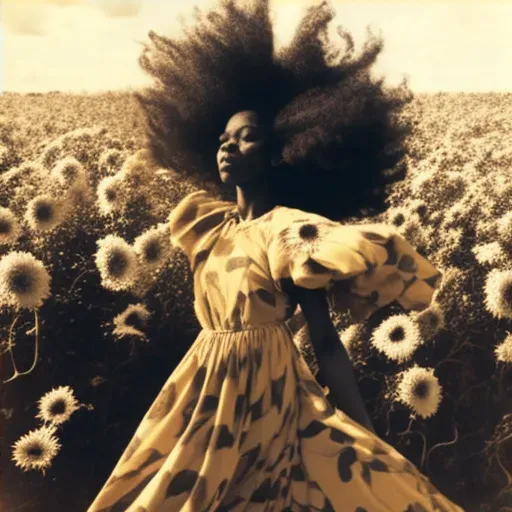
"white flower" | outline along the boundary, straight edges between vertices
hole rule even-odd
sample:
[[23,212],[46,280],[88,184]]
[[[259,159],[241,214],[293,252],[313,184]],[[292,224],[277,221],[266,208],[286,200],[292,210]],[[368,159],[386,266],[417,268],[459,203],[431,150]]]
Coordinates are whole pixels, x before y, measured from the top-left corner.
[[50,285],[51,277],[41,261],[38,260],[30,253],[14,251],[4,256],[0,261],[0,304],[8,306],[12,306],[17,309],[26,308],[30,309],[40,307],[45,299],[50,296]]
[[48,426],[43,426],[30,432],[22,437],[13,445],[13,453],[12,460],[25,471],[34,469],[41,470],[44,476],[46,470],[51,464],[51,462],[60,450],[61,446],[57,439],[54,435],[57,428],[53,425]]
[[445,319],[443,310],[440,304],[432,301],[428,308],[420,312],[412,312],[412,317],[418,326],[420,333],[421,340],[431,340],[445,325]]
[[353,352],[356,346],[360,344],[363,340],[364,325],[361,323],[355,323],[340,332],[339,336],[351,360],[354,356]]
[[512,363],[512,336],[509,332],[508,335],[503,342],[501,342],[495,349],[496,360],[507,363]]
[[119,173],[119,174],[127,183],[131,187],[135,190],[149,182],[153,176],[153,168],[147,164],[136,154],[130,156],[125,160]]
[[371,338],[371,344],[379,351],[384,354],[390,359],[402,362],[410,358],[422,341],[419,328],[415,322],[408,316],[404,314],[400,314],[391,316],[382,322],[374,331]]
[[61,386],[51,390],[42,397],[39,402],[39,412],[36,417],[41,419],[46,422],[57,424],[61,424],[67,421],[73,412],[79,409],[79,403],[75,397],[72,389],[68,386]]
[[164,225],[164,227],[157,227],[149,229],[135,239],[133,246],[135,251],[138,256],[141,263],[146,266],[153,269],[159,268],[164,263],[170,255],[171,245],[168,229],[168,225]]
[[437,412],[442,396],[442,389],[437,378],[434,374],[434,369],[421,368],[417,365],[400,373],[399,381],[396,389],[397,395],[397,400],[410,407],[414,413],[424,418],[431,416]]
[[65,199],[57,199],[48,194],[41,194],[32,199],[27,205],[25,217],[32,230],[37,231],[48,231],[52,230],[60,224],[65,217],[67,211]]
[[99,160],[98,165],[99,169],[104,172],[117,172],[121,167],[125,157],[124,153],[118,149],[111,148],[105,151],[101,156]]
[[84,186],[86,181],[86,173],[84,167],[79,161],[72,157],[65,157],[57,162],[53,169],[51,174],[53,179],[54,179],[63,187],[67,189],[77,186]]
[[142,303],[129,305],[124,312],[114,318],[114,324],[116,327],[113,332],[113,334],[120,338],[127,336],[136,336],[141,338],[147,342],[147,337],[143,330],[146,326],[148,318],[152,315]]
[[132,247],[123,239],[116,235],[107,235],[104,239],[98,240],[97,244],[99,248],[95,256],[96,264],[102,278],[102,285],[106,288],[114,291],[125,290],[131,286],[135,279],[138,266],[136,253]]
[[0,246],[5,245],[10,245],[15,243],[18,239],[21,234],[21,229],[20,224],[17,219],[14,213],[10,209],[0,206]]
[[488,243],[479,245],[472,248],[472,252],[475,256],[476,260],[481,264],[487,264],[496,265],[505,263],[508,259],[506,254],[500,244],[496,241]]
[[101,180],[97,187],[97,204],[101,214],[106,215],[111,215],[115,212],[119,212],[123,210],[126,200],[126,196],[125,183],[119,173],[113,176],[107,176]]
[[485,286],[485,305],[487,310],[494,316],[498,318],[512,318],[512,269],[502,270],[492,269],[487,276]]

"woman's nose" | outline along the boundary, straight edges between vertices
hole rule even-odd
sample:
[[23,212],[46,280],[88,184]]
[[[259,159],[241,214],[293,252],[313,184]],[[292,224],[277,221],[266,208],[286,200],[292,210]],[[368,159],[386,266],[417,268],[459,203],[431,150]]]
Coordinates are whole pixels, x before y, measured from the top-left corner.
[[221,150],[227,152],[231,152],[235,150],[236,148],[236,142],[231,139],[226,141],[221,145]]

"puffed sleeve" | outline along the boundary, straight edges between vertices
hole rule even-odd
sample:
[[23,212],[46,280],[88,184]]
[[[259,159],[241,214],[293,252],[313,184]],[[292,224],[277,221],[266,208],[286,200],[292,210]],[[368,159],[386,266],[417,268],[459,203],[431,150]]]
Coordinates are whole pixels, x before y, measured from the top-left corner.
[[232,202],[220,200],[212,196],[205,190],[199,190],[186,195],[173,209],[167,219],[169,225],[171,244],[182,249],[191,261],[196,253],[205,248],[222,225],[233,206]]
[[326,288],[339,306],[349,309],[357,321],[365,319],[376,310],[396,300],[405,309],[423,310],[430,304],[435,290],[441,281],[442,273],[412,247],[392,226],[382,223],[351,225],[344,225],[321,216],[290,208],[283,207],[273,216],[269,232],[267,252],[270,271],[277,288],[285,292],[288,280],[298,286],[311,289]]

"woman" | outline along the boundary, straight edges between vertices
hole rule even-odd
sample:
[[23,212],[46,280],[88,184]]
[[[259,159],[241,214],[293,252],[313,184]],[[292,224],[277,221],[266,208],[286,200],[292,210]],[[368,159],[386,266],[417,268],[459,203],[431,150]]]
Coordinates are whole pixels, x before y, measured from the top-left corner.
[[[194,275],[195,312],[203,329],[188,352],[168,379],[89,511],[224,511],[261,510],[284,511],[462,511],[442,494],[408,460],[376,435],[362,401],[347,356],[330,319],[327,295],[338,297],[360,320],[395,299],[406,309],[427,307],[441,274],[391,227],[381,224],[342,225],[317,212],[324,211],[338,216],[378,203],[378,194],[368,194],[368,188],[383,189],[387,178],[383,170],[400,159],[405,128],[392,114],[407,102],[397,91],[386,92],[364,72],[376,47],[369,45],[358,60],[318,61],[330,49],[318,38],[333,15],[324,3],[308,10],[291,45],[278,58],[274,57],[267,1],[259,1],[245,11],[226,1],[218,12],[204,16],[182,42],[151,35],[155,47],[143,55],[142,66],[160,81],[161,87],[139,96],[147,116],[150,147],[157,162],[184,173],[209,179],[224,196],[202,189],[185,196],[169,215],[171,241],[188,255]],[[295,346],[286,323],[299,304],[304,313],[322,377],[338,410],[332,407]],[[364,170],[364,177],[342,173],[348,169]],[[218,168],[211,169],[215,146]],[[327,184],[338,186],[335,196]]]

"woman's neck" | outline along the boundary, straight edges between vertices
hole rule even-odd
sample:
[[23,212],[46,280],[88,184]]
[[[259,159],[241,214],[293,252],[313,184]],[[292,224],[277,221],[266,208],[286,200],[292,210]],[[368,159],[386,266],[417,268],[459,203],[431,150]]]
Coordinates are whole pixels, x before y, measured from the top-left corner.
[[257,218],[271,210],[275,205],[272,201],[272,197],[270,184],[267,180],[255,183],[251,183],[246,185],[236,187],[237,191],[237,203],[239,216],[244,221],[248,221]]

